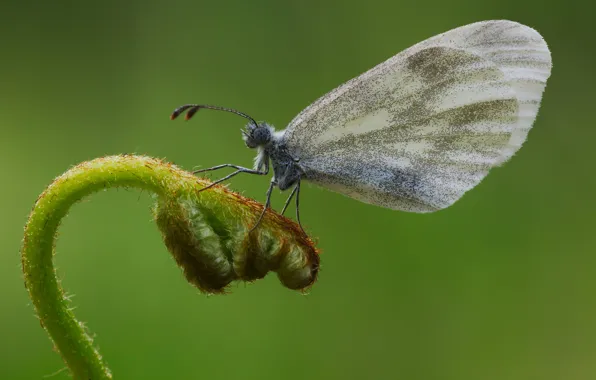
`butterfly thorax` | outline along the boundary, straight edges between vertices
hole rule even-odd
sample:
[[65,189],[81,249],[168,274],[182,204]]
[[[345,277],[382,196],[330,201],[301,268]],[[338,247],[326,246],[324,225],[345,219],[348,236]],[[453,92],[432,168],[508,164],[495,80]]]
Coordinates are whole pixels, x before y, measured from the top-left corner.
[[269,162],[271,164],[274,174],[273,180],[280,190],[286,190],[297,182],[300,178],[303,172],[298,163],[297,158],[291,156],[286,147],[283,137],[283,131],[275,132],[273,127],[265,123],[260,123],[258,128],[253,128],[250,135],[245,135],[245,141],[248,147],[252,147],[248,143],[253,143],[260,137],[261,139],[256,147],[258,151],[255,161],[254,167],[256,170],[263,171],[267,170]]

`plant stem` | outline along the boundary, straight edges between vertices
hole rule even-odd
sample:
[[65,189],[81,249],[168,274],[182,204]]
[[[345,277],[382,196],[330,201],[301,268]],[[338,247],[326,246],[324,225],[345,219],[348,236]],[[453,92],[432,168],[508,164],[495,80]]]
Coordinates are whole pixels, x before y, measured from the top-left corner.
[[[266,252],[268,256],[258,256],[259,260],[269,260],[268,270],[276,270],[283,283],[292,288],[305,288],[314,282],[318,268],[318,256],[310,239],[298,233],[298,227],[292,222],[274,213],[267,212],[259,237],[240,238],[237,245],[227,242],[215,245],[223,235],[233,233],[239,236],[261,210],[262,205],[219,187],[198,194],[197,191],[210,183],[160,160],[141,156],[122,155],[102,158],[77,165],[59,177],[39,196],[26,225],[22,253],[22,264],[26,285],[41,323],[47,331],[75,379],[111,379],[112,375],[83,325],[75,318],[56,275],[53,263],[53,256],[56,234],[61,221],[72,205],[93,192],[114,187],[134,187],[157,193],[159,207],[174,205],[165,212],[158,211],[157,219],[168,247],[185,272],[187,279],[205,291],[217,291],[235,279],[249,280],[265,276],[260,272],[252,277],[247,274],[250,270],[248,254],[256,249],[260,252]],[[231,263],[225,267],[225,281],[218,279],[215,285],[200,279],[201,273],[191,266],[221,264],[222,256]],[[190,211],[210,216],[212,221],[200,226],[201,236],[185,236],[200,229],[194,225],[196,219],[180,220],[188,215]],[[262,241],[276,240],[284,242],[277,251],[264,247]],[[198,249],[208,257],[197,259],[195,250],[188,256],[188,250]],[[248,247],[246,241],[257,241],[257,245]],[[193,202],[189,209],[184,209],[185,202]],[[185,238],[183,244],[177,244],[178,238]],[[214,232],[204,237],[206,231]],[[291,250],[285,243],[291,244]]]

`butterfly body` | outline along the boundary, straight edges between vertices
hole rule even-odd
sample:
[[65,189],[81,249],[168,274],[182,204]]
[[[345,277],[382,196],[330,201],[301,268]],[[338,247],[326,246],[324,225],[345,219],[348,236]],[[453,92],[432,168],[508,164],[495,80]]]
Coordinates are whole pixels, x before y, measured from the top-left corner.
[[[293,195],[299,193],[301,180],[306,180],[364,202],[387,208],[416,212],[431,212],[450,206],[481,181],[491,169],[502,164],[514,155],[525,141],[535,119],[552,65],[550,52],[541,35],[530,27],[512,21],[499,20],[480,22],[460,27],[428,39],[405,50],[321,97],[295,117],[283,131],[277,132],[266,123],[257,123],[250,116],[224,108],[251,120],[243,133],[247,147],[259,149],[254,169],[241,168],[237,172],[268,173],[270,161],[275,173],[267,194],[267,208],[272,187],[276,186],[283,190],[294,187],[286,206]],[[175,110],[173,117],[190,108],[187,118],[201,108],[220,108],[211,106],[189,105]]]

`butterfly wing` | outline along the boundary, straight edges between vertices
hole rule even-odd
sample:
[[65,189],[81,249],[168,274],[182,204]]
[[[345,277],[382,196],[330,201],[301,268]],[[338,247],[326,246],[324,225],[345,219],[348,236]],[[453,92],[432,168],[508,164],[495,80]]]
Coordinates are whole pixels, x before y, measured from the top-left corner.
[[388,208],[419,212],[429,212],[447,207],[480,182],[491,168],[505,162],[521,147],[537,115],[543,91],[551,69],[551,58],[547,45],[538,32],[526,26],[510,21],[485,21],[461,27],[431,38],[404,51],[323,96],[295,117],[284,133],[284,140],[290,154],[299,160],[304,172],[303,178],[362,201]]

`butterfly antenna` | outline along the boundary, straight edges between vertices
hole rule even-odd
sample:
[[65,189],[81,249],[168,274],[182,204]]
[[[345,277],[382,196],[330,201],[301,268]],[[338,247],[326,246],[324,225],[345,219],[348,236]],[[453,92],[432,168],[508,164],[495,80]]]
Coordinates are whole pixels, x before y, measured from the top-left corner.
[[216,106],[208,105],[191,104],[187,104],[176,108],[170,116],[171,121],[175,119],[183,113],[188,110],[185,116],[185,120],[188,120],[193,117],[195,113],[202,109],[208,109],[229,112],[233,113],[237,115],[245,118],[249,120],[256,126],[258,126],[257,122],[253,118],[246,114],[236,110],[228,108]]

